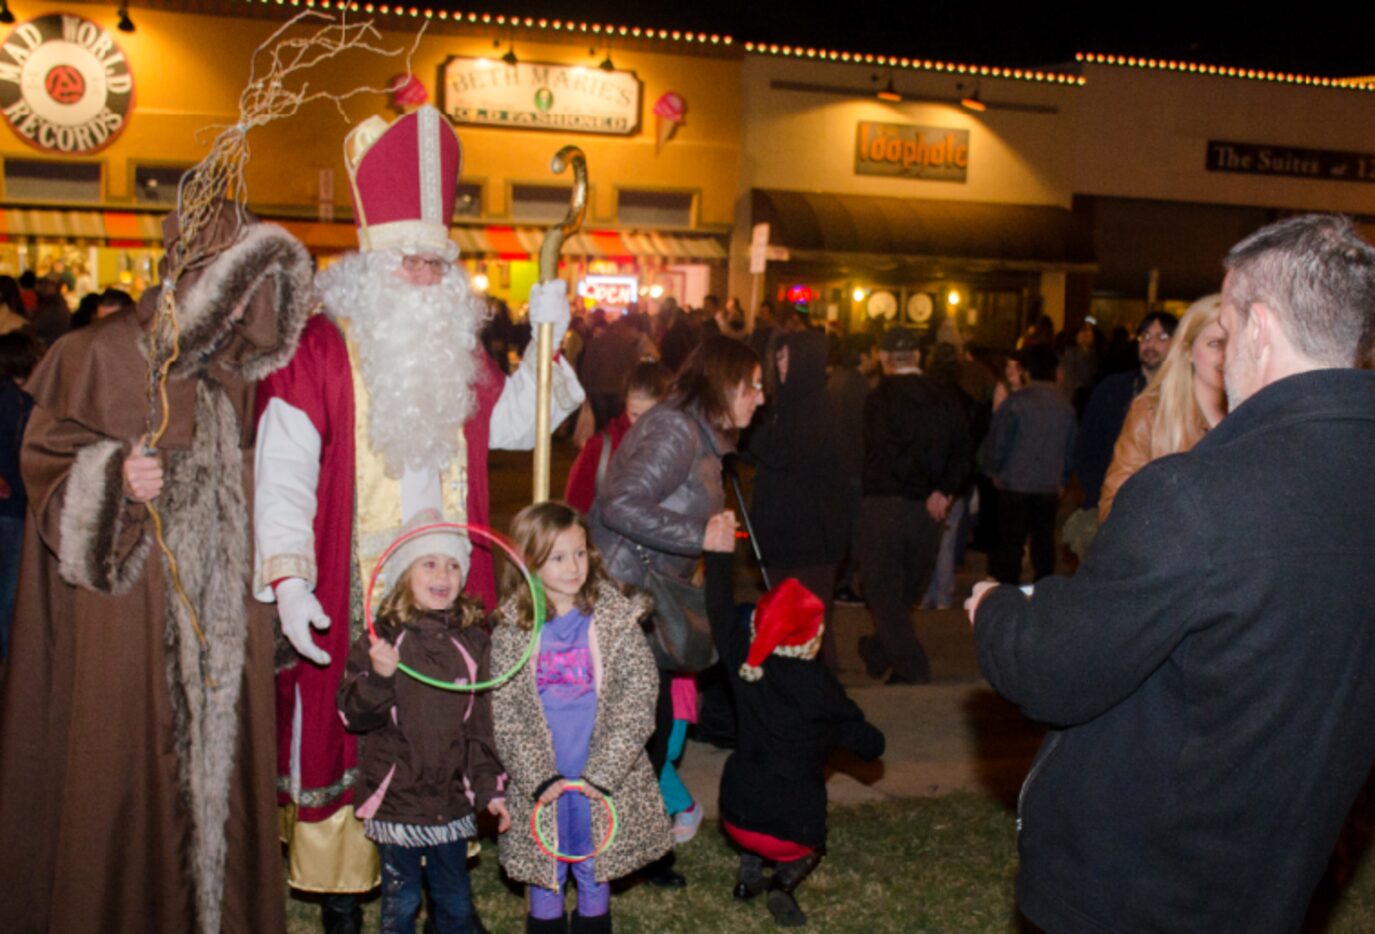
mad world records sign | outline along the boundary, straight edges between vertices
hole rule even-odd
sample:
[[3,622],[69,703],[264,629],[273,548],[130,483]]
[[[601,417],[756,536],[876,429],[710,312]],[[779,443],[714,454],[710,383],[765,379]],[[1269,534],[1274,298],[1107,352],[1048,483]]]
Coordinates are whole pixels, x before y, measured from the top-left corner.
[[49,14],[18,26],[0,43],[0,111],[14,132],[28,143],[43,152],[66,155],[90,154],[104,148],[120,134],[132,107],[134,88],[129,63],[109,32],[97,24],[73,14]]

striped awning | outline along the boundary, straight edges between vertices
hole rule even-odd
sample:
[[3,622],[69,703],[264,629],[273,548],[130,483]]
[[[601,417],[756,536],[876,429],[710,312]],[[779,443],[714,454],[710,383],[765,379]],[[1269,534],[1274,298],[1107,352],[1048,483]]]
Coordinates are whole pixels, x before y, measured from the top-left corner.
[[[159,243],[161,239],[161,215],[150,213],[56,209],[0,208],[0,239],[35,238],[74,240],[102,240],[117,244]],[[627,261],[646,259],[675,262],[721,262],[729,258],[723,237],[703,234],[585,229],[573,235],[564,244],[562,256]],[[537,259],[547,228],[531,226],[452,226],[450,233],[464,257],[489,257],[501,259]],[[333,253],[356,249],[357,239],[353,223],[294,220],[275,220],[315,253]]]
[[[562,255],[567,256],[632,261],[642,258],[676,261],[724,261],[729,257],[722,238],[709,235],[692,235],[675,233],[602,230],[583,230],[570,237],[563,246]],[[460,226],[451,229],[451,236],[458,244],[464,256],[492,256],[505,259],[537,259],[547,228],[495,226],[475,227]]]
[[103,240],[119,242],[157,242],[161,240],[160,215],[143,213],[21,208],[0,208],[0,236],[9,239],[25,237],[70,240]]

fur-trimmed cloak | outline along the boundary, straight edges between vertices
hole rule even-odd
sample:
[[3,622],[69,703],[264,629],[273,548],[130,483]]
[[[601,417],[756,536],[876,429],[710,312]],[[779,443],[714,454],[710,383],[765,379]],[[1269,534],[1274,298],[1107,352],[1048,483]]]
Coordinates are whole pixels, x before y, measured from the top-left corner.
[[[249,596],[255,382],[290,358],[311,307],[311,268],[305,249],[279,228],[253,224],[207,268],[183,277],[180,287],[181,356],[169,385],[171,423],[161,445],[166,485],[156,501],[186,589],[208,641],[202,648],[169,582],[147,510],[122,496],[122,462],[146,424],[147,324],[156,306],[154,293],[134,312],[116,314],[57,342],[28,386],[36,402],[20,458],[30,499],[11,651],[0,691],[0,913],[7,932],[199,931],[274,932],[286,927],[274,797],[275,753],[271,612]],[[245,314],[236,324],[230,316],[247,297]],[[227,212],[214,232],[229,230]]]

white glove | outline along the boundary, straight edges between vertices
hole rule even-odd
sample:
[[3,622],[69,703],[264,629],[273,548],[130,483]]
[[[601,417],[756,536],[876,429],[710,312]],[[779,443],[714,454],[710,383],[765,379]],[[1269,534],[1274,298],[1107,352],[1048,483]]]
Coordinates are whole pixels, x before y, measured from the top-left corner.
[[549,323],[553,325],[553,335],[552,346],[554,353],[558,352],[570,322],[570,311],[566,284],[559,278],[547,283],[538,283],[532,286],[529,298],[529,319],[533,328],[537,329],[538,324]]
[[274,587],[282,630],[287,639],[300,655],[319,665],[324,666],[330,664],[330,655],[314,643],[310,630],[311,626],[319,630],[327,629],[331,622],[305,580],[298,578],[287,578]]

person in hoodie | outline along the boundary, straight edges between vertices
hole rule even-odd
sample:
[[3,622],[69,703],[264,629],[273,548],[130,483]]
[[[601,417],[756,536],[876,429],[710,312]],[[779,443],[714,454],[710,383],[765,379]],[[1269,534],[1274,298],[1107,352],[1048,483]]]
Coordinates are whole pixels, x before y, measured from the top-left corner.
[[883,377],[866,401],[864,416],[865,455],[860,523],[860,563],[864,596],[873,620],[875,635],[860,638],[859,651],[869,676],[877,679],[890,671],[887,684],[919,684],[931,681],[929,661],[910,618],[910,608],[925,591],[937,557],[942,526],[973,468],[973,448],[968,421],[951,390],[921,373],[917,334],[900,326],[885,333],[879,345]]
[[830,627],[836,569],[846,550],[849,531],[849,505],[842,462],[842,418],[838,397],[826,391],[827,336],[821,331],[809,330],[783,335],[775,355],[776,391],[749,431],[745,457],[756,466],[751,513],[757,540],[771,582],[793,577],[824,602],[825,634],[820,655],[832,672],[838,669],[837,651]]

